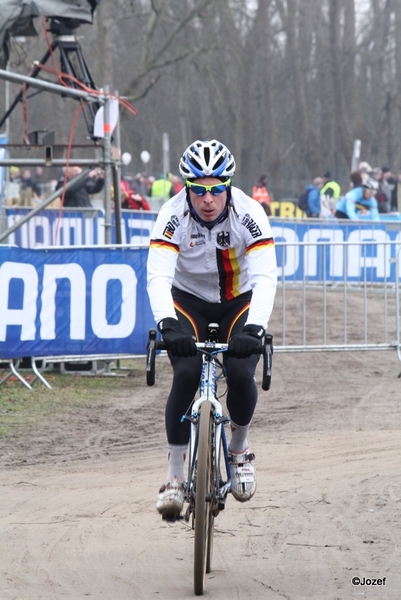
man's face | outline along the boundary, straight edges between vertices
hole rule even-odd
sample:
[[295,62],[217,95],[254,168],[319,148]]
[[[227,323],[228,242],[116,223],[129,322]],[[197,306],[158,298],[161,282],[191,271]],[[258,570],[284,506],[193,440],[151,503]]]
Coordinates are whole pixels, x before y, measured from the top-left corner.
[[75,165],[73,166],[69,166],[67,172],[67,177],[70,178],[76,177],[82,170],[80,166]]
[[363,197],[367,200],[371,199],[375,194],[375,190],[364,188],[363,189]]
[[[195,211],[202,220],[206,222],[214,222],[221,214],[225,207],[227,199],[227,193],[226,189],[217,195],[213,195],[211,191],[208,191],[202,196],[197,195],[190,186],[189,193],[191,202]],[[222,183],[219,179],[212,177],[206,177],[193,180],[191,183],[201,186],[207,186],[222,185]]]

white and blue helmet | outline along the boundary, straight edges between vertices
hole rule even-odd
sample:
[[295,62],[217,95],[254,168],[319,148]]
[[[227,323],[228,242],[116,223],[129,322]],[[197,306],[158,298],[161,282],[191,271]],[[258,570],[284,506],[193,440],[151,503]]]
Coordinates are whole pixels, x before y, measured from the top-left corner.
[[377,181],[374,179],[370,178],[364,181],[363,180],[362,186],[363,188],[371,190],[378,191],[379,186]]
[[180,160],[179,169],[181,176],[185,179],[193,179],[205,177],[224,177],[231,178],[235,172],[235,161],[233,156],[226,146],[216,139],[203,141],[197,140],[190,145],[185,151]]

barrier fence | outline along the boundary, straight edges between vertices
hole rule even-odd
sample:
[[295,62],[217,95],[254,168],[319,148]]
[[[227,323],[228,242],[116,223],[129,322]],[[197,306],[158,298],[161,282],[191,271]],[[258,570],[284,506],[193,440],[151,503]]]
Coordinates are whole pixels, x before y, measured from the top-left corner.
[[280,352],[322,351],[395,350],[401,362],[400,319],[400,286],[401,246],[400,241],[383,241],[362,240],[349,242],[317,242],[277,243],[277,253],[279,257],[279,283],[272,322],[275,340],[275,350]]
[[[45,362],[64,362],[75,357],[80,360],[114,360],[142,355],[145,350],[148,329],[154,326],[146,291],[146,269],[147,247],[80,247],[23,249],[18,247],[0,246],[0,362],[8,364],[14,375],[18,373],[16,363],[22,357],[33,357],[35,375],[46,385],[45,380],[36,368],[36,358]],[[274,333],[275,352],[395,350],[401,362],[400,321],[400,283],[401,239],[399,230],[387,231],[383,228],[337,227],[329,229],[319,226],[273,222],[279,272],[279,283],[275,306],[269,329]]]

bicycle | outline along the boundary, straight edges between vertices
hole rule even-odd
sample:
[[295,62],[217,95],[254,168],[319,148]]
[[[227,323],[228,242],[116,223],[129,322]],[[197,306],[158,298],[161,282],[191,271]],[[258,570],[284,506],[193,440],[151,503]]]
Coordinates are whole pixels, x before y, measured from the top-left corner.
[[[190,415],[183,415],[182,420],[188,419],[191,424],[188,467],[188,478],[185,484],[185,502],[189,503],[183,519],[188,523],[192,517],[192,528],[194,532],[194,595],[203,595],[205,588],[206,574],[211,571],[213,548],[214,520],[225,507],[226,498],[231,488],[231,473],[226,436],[224,427],[230,420],[228,416],[224,416],[222,405],[217,396],[217,380],[226,376],[224,366],[216,354],[227,352],[229,344],[217,343],[219,326],[215,323],[210,323],[208,327],[208,341],[196,344],[198,351],[202,353],[202,368],[200,382],[200,397],[193,402]],[[147,346],[146,369],[146,380],[149,387],[155,384],[156,350],[166,350],[165,343],[156,339],[156,330],[152,329],[149,333]],[[266,334],[263,349],[263,366],[262,389],[266,390],[270,388],[271,381],[273,346],[273,335]],[[222,372],[218,376],[218,368]]]

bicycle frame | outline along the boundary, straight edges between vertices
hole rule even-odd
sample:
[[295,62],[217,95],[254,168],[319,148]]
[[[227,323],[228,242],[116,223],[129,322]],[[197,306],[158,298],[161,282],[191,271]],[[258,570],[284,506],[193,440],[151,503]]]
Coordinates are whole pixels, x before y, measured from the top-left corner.
[[[204,344],[197,344],[198,348],[202,349],[202,369],[200,383],[200,397],[193,403],[190,417],[185,415],[182,419],[189,419],[191,423],[190,448],[186,501],[189,502],[189,510],[186,514],[186,520],[189,520],[190,513],[194,510],[194,491],[199,432],[199,415],[200,408],[205,401],[209,401],[212,407],[212,437],[214,464],[214,492],[213,497],[209,499],[214,515],[224,508],[226,497],[231,488],[231,472],[228,455],[228,449],[225,432],[224,425],[230,421],[229,417],[224,417],[222,405],[217,398],[217,364],[215,359],[218,352],[223,352],[227,350],[227,344],[219,344],[208,342]],[[223,454],[227,480],[225,484],[220,485],[221,469],[221,454]]]

